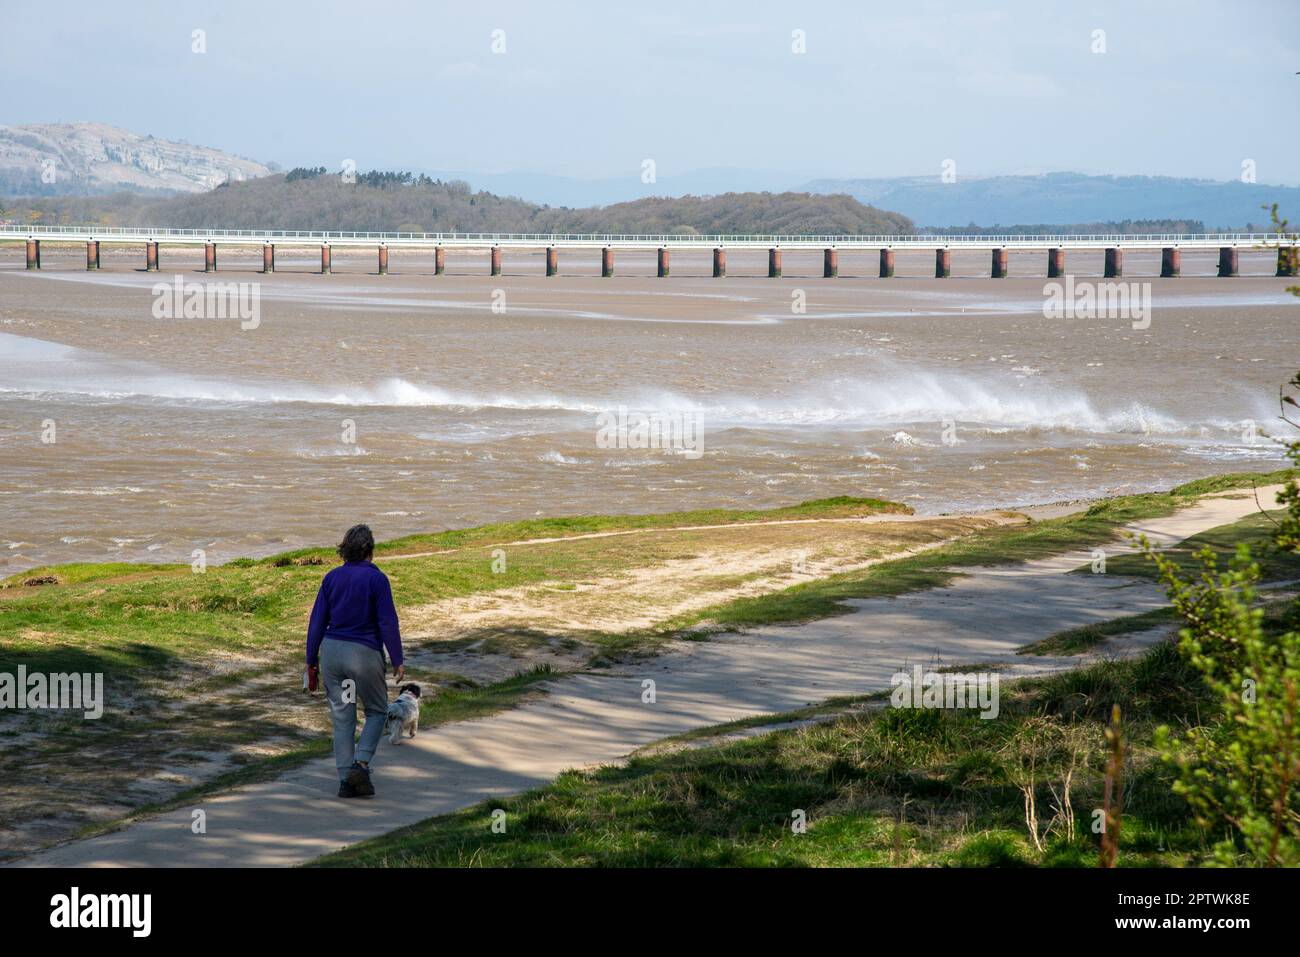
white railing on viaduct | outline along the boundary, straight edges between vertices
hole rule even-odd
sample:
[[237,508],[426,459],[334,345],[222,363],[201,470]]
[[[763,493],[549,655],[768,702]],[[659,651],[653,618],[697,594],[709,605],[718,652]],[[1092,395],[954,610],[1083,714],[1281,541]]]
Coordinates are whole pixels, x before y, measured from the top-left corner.
[[337,231],[319,230],[193,229],[164,227],[4,225],[0,227],[0,242],[43,241],[51,242],[158,243],[181,245],[301,245],[486,248],[491,247],[539,248],[706,248],[862,249],[866,248],[923,249],[1070,248],[1081,249],[1120,248],[1130,249],[1171,248],[1183,249],[1295,245],[1293,234],[1281,239],[1274,233],[1135,234],[947,235],[808,235],[582,234]]

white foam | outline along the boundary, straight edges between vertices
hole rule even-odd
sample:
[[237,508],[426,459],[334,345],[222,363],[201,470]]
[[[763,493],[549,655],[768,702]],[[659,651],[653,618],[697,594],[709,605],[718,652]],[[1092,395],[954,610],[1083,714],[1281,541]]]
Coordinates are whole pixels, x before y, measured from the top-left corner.
[[[701,400],[662,390],[631,386],[624,394],[582,396],[532,392],[479,392],[393,377],[366,384],[322,385],[289,381],[232,380],[190,375],[50,342],[0,333],[0,392],[31,396],[81,396],[109,400],[255,404],[300,403],[351,406],[444,408],[453,411],[493,409],[596,414],[623,406],[635,411],[697,414],[706,429],[813,426],[860,430],[877,428],[893,431],[909,424],[955,421],[963,429],[985,429],[991,434],[1019,431],[1078,432],[1211,438],[1238,426],[1226,416],[1191,424],[1155,407],[1134,401],[1102,405],[1074,388],[1060,386],[1043,376],[1020,378],[1012,371],[990,369],[968,374],[936,373],[884,358],[870,362],[859,377],[808,382],[764,395],[717,395]],[[299,455],[322,454],[303,449]]]
[[578,460],[574,458],[566,456],[559,452],[552,450],[537,457],[539,461],[555,464],[562,464],[569,465],[578,464]]

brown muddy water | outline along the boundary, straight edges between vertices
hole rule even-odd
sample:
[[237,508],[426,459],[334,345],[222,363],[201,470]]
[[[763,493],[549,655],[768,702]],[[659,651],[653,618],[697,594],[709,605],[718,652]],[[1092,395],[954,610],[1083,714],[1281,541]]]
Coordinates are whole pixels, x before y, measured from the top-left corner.
[[[780,505],[831,495],[873,495],[910,503],[923,514],[1042,503],[1153,489],[1221,471],[1273,469],[1284,459],[1263,433],[1276,431],[1277,389],[1300,365],[1300,302],[1286,292],[1268,251],[1242,253],[1240,279],[1213,279],[1215,252],[1184,253],[1182,279],[1157,280],[1159,252],[1125,254],[1125,282],[1151,282],[1150,327],[1136,330],[1129,318],[1044,318],[1045,253],[1013,252],[1011,279],[987,280],[987,253],[955,253],[951,280],[930,279],[934,254],[900,253],[897,279],[878,280],[873,251],[840,253],[840,279],[822,280],[820,253],[785,252],[784,279],[768,280],[765,251],[730,251],[726,280],[709,279],[709,252],[673,252],[672,279],[655,279],[654,252],[618,253],[615,278],[600,279],[598,252],[561,252],[561,277],[544,279],[542,254],[505,252],[505,276],[488,277],[486,252],[451,252],[446,276],[433,277],[431,253],[393,251],[390,276],[375,276],[374,252],[334,253],[334,276],[318,276],[316,249],[278,250],[276,275],[258,275],[259,251],[221,250],[217,277],[201,273],[201,251],[162,247],[162,273],[145,274],[142,249],[104,250],[102,272],[86,273],[83,247],[43,248],[40,273],[25,272],[21,246],[0,251],[0,575],[56,561],[185,560],[202,547],[211,563],[335,540],[346,525],[368,520],[380,538],[531,516]],[[245,330],[237,318],[157,318],[153,285],[181,280],[256,283],[260,322]],[[639,448],[636,432],[611,444],[598,416],[621,409],[701,431],[672,448]],[[1101,251],[1067,257],[1077,282],[1100,276]]]

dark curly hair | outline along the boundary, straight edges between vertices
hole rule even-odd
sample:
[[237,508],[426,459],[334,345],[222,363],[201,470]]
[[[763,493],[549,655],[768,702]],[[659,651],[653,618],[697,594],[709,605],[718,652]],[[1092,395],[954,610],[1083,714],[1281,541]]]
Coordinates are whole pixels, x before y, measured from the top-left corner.
[[375,543],[371,529],[365,524],[359,524],[348,529],[342,541],[337,548],[337,553],[344,561],[349,562],[367,561],[372,557]]

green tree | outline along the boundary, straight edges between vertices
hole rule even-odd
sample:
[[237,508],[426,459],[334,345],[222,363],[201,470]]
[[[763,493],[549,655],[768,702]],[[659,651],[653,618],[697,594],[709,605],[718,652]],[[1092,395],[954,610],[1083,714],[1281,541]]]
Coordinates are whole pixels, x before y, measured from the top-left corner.
[[1202,567],[1198,578],[1188,580],[1175,562],[1148,550],[1160,569],[1173,605],[1188,624],[1181,632],[1179,648],[1202,677],[1221,710],[1220,720],[1175,734],[1166,726],[1157,731],[1157,749],[1178,770],[1174,790],[1185,797],[1200,823],[1218,838],[1212,847],[1215,861],[1229,866],[1241,860],[1269,866],[1300,865],[1300,633],[1288,629],[1277,635],[1268,634],[1255,587],[1261,571],[1244,544],[1227,570],[1219,571],[1210,548],[1199,553]]

